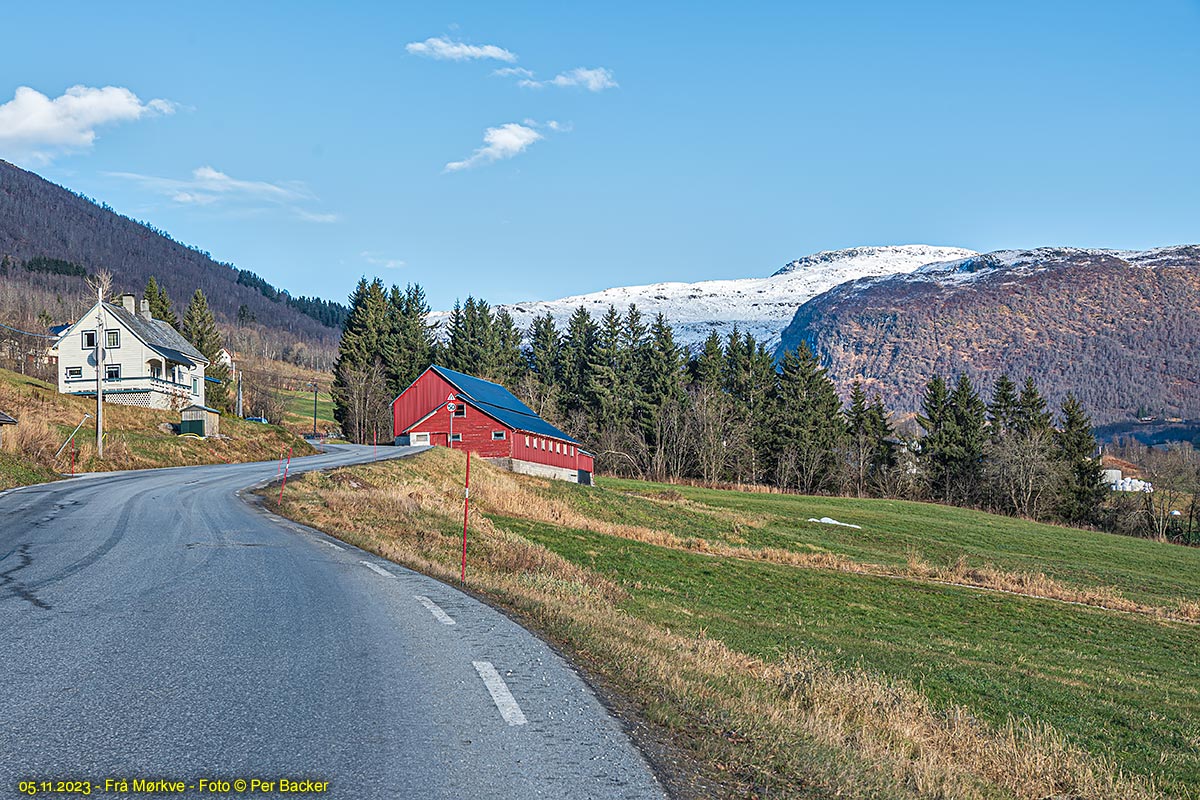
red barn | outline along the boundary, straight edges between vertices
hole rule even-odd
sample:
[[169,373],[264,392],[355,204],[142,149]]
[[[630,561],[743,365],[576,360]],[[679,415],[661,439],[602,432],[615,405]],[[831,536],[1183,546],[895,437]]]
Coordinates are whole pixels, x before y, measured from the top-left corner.
[[[392,404],[395,441],[397,445],[439,445],[468,450],[516,472],[591,485],[594,462],[592,455],[581,449],[577,441],[545,421],[503,386],[438,366],[430,366]],[[452,413],[447,409],[451,401],[455,407]]]

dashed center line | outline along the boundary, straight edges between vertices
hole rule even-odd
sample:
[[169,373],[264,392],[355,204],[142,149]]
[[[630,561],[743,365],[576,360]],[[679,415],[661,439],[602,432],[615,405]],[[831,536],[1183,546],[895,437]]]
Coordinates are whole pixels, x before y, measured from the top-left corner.
[[440,622],[445,625],[456,625],[455,620],[451,617],[433,601],[427,597],[415,594],[414,598],[420,603]]
[[490,662],[474,661],[473,665],[482,679],[501,715],[510,726],[517,726],[527,724],[527,719],[512,694],[507,685]]
[[360,563],[378,574],[388,577],[393,577],[391,573],[379,566],[365,560],[361,560]]

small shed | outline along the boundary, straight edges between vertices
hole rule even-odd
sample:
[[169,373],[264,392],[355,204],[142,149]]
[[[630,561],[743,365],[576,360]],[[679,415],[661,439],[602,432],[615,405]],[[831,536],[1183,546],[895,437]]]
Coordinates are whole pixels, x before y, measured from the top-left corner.
[[16,419],[3,412],[0,412],[0,442],[2,442],[2,438],[3,426],[10,425],[14,425],[18,424]]
[[206,438],[219,435],[220,413],[216,410],[202,405],[191,405],[181,410],[181,418],[180,435],[193,434]]

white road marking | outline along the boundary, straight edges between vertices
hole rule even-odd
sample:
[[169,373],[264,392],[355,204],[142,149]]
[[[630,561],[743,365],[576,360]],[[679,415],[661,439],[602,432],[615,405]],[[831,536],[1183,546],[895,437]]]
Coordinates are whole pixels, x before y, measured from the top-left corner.
[[345,549],[341,547],[334,543],[322,540],[322,543],[336,550],[341,551]]
[[490,662],[474,661],[473,665],[483,681],[500,713],[509,726],[519,726],[527,723],[527,719],[511,693],[507,685]]
[[384,569],[372,563],[365,560],[361,560],[360,563],[375,572],[383,576],[389,577],[393,577],[391,573]]
[[415,594],[414,598],[420,603],[440,622],[445,625],[456,625],[455,620],[451,617],[433,601],[427,597]]

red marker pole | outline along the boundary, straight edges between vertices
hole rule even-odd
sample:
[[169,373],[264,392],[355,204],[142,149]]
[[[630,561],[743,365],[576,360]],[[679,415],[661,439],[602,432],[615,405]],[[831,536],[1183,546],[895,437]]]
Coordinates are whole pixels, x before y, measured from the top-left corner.
[[288,449],[287,463],[283,470],[283,478],[279,495],[279,504],[281,504],[284,490],[286,486],[286,482],[290,468],[290,460],[292,453],[292,449],[290,446]]
[[461,573],[460,584],[465,584],[465,579],[467,548],[467,529],[469,505],[470,452],[470,451],[468,450],[467,455],[465,485],[464,506],[464,516],[462,550],[462,569]]

